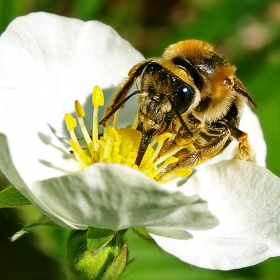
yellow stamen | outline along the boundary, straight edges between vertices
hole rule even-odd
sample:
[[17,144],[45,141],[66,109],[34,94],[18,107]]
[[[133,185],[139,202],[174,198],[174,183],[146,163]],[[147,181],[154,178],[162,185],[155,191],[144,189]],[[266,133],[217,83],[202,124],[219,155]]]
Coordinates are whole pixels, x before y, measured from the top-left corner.
[[117,125],[119,117],[119,110],[117,110],[114,116],[113,125],[113,127],[117,128]]
[[85,116],[85,112],[83,107],[82,106],[77,99],[74,104],[75,104],[75,112],[78,118],[83,118]]
[[164,141],[172,136],[172,135],[173,134],[165,132],[167,133],[164,133],[160,135],[155,138],[155,141],[158,143],[155,151],[151,157],[150,160],[152,161],[156,158],[160,151],[163,145]]
[[167,153],[162,156],[161,156],[155,160],[157,161],[154,162],[154,164],[158,165],[165,161],[165,160],[171,156],[175,155],[176,153],[185,148],[187,147],[185,146],[175,146],[177,147],[171,150]]
[[64,118],[65,120],[65,122],[69,131],[74,131],[74,127],[75,128],[77,124],[76,125],[76,121],[70,114],[66,113]]
[[75,157],[78,162],[82,167],[84,169],[91,165],[91,158],[86,155],[86,154],[77,142],[72,139],[69,139],[70,146],[72,147]]
[[93,90],[92,99],[92,103],[94,107],[104,106],[104,95],[102,90],[99,86],[95,86]]
[[134,129],[136,129],[138,125],[139,119],[138,118],[138,114],[137,114],[135,119],[131,128]]
[[117,137],[117,133],[115,128],[111,127],[108,127],[106,131],[108,138],[106,142],[103,156],[102,161],[106,159],[107,160],[112,157],[109,155],[111,155],[113,146],[113,142],[115,141]]
[[84,109],[77,99],[75,102],[75,112],[78,118],[78,119],[82,133],[87,144],[89,149],[91,148],[92,142],[92,141],[89,134],[84,122],[83,117],[85,116],[85,112]]
[[[192,170],[188,168],[182,168],[184,169],[179,169],[175,170],[167,175],[168,176],[162,176],[159,181],[160,183],[165,184],[170,182],[174,180],[179,178],[183,178],[189,176],[192,172]],[[158,180],[157,177],[156,180]]]
[[103,106],[104,102],[104,98],[102,90],[97,85],[92,92],[93,117],[92,137],[91,138],[84,122],[84,118],[86,114],[84,109],[78,101],[75,101],[75,110],[83,137],[88,146],[82,147],[76,137],[75,130],[77,125],[76,120],[69,114],[65,114],[65,122],[69,131],[71,138],[69,142],[73,150],[76,159],[83,169],[87,168],[91,165],[99,162],[123,164],[141,171],[149,177],[161,183],[166,183],[177,178],[188,176],[192,170],[185,168],[183,169],[177,166],[178,158],[173,155],[185,147],[183,146],[173,145],[175,134],[169,133],[164,133],[158,136],[154,137],[153,142],[149,144],[139,167],[135,164],[142,135],[142,133],[136,130],[138,122],[138,115],[136,118],[132,128],[117,128],[119,110],[114,114],[113,127],[108,126],[110,121],[105,124],[103,135],[99,138],[98,127],[98,114],[99,106]]
[[182,177],[186,177],[188,176],[192,173],[192,169],[186,168],[182,168],[184,169],[180,169],[175,171],[176,175],[179,175],[177,176],[184,178]]
[[98,145],[98,112],[99,106],[103,106],[104,104],[104,96],[102,91],[100,87],[99,86],[95,86],[92,95],[92,103],[94,107],[93,114],[93,133],[92,138],[93,148],[96,152],[100,147],[100,145]]
[[161,166],[157,168],[153,173],[153,177],[155,177],[171,164],[173,164],[177,162],[178,160],[179,159],[172,156],[168,158],[167,158],[162,165],[159,165]]

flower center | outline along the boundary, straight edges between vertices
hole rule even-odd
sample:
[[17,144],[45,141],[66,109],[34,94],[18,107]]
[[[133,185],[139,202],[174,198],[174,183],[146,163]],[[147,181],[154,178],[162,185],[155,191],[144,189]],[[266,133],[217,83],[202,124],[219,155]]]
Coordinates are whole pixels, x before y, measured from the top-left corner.
[[174,135],[170,133],[165,133],[155,137],[152,143],[150,143],[139,166],[135,163],[138,154],[138,150],[142,135],[142,133],[134,128],[117,128],[117,114],[114,116],[113,125],[109,127],[109,122],[105,126],[103,135],[99,137],[98,122],[98,111],[99,107],[104,105],[104,96],[102,91],[97,85],[92,92],[93,118],[92,135],[90,135],[84,122],[84,118],[86,114],[81,104],[76,99],[75,104],[75,113],[77,117],[79,125],[83,135],[84,145],[77,138],[75,131],[77,124],[76,119],[69,114],[65,114],[65,122],[70,134],[69,142],[76,159],[83,169],[87,168],[91,165],[99,162],[123,164],[140,171],[144,173],[151,178],[162,183],[166,183],[179,177],[185,177],[191,174],[192,170],[188,168],[181,168],[175,164],[179,159],[173,156],[177,151],[170,153],[165,153],[165,155],[160,155],[163,146],[165,142],[171,139]]

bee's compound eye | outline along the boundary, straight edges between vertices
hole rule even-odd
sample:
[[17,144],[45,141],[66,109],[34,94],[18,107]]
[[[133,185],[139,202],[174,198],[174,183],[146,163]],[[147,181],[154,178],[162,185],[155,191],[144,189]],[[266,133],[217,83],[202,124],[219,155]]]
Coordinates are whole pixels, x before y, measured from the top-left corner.
[[191,86],[187,84],[184,84],[177,88],[174,101],[175,106],[177,110],[180,114],[185,112],[188,109],[192,102],[194,97],[195,91]]

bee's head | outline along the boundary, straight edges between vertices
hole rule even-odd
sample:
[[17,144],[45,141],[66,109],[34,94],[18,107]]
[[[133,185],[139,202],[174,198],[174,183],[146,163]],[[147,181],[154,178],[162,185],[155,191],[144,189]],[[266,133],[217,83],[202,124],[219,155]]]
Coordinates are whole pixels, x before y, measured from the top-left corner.
[[156,62],[150,62],[143,71],[141,77],[141,89],[142,93],[140,105],[140,112],[141,112],[153,120],[158,121],[164,121],[168,118],[175,118],[178,114],[182,114],[188,110],[192,105],[196,97],[197,90],[196,90],[194,85],[183,79],[180,75],[182,74],[180,69],[175,73],[164,66]]

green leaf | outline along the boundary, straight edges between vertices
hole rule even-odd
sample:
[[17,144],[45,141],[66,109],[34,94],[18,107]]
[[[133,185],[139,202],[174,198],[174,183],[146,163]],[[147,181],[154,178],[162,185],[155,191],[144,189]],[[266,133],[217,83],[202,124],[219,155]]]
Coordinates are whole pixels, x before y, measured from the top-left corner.
[[24,196],[14,187],[10,187],[5,189],[0,192],[0,208],[7,208],[16,207],[24,205],[28,205],[32,203]]
[[14,234],[10,239],[12,242],[16,240],[23,235],[31,230],[32,230],[37,227],[42,226],[47,226],[60,227],[52,221],[52,220],[45,216],[42,216],[34,223],[25,227],[21,230]]

